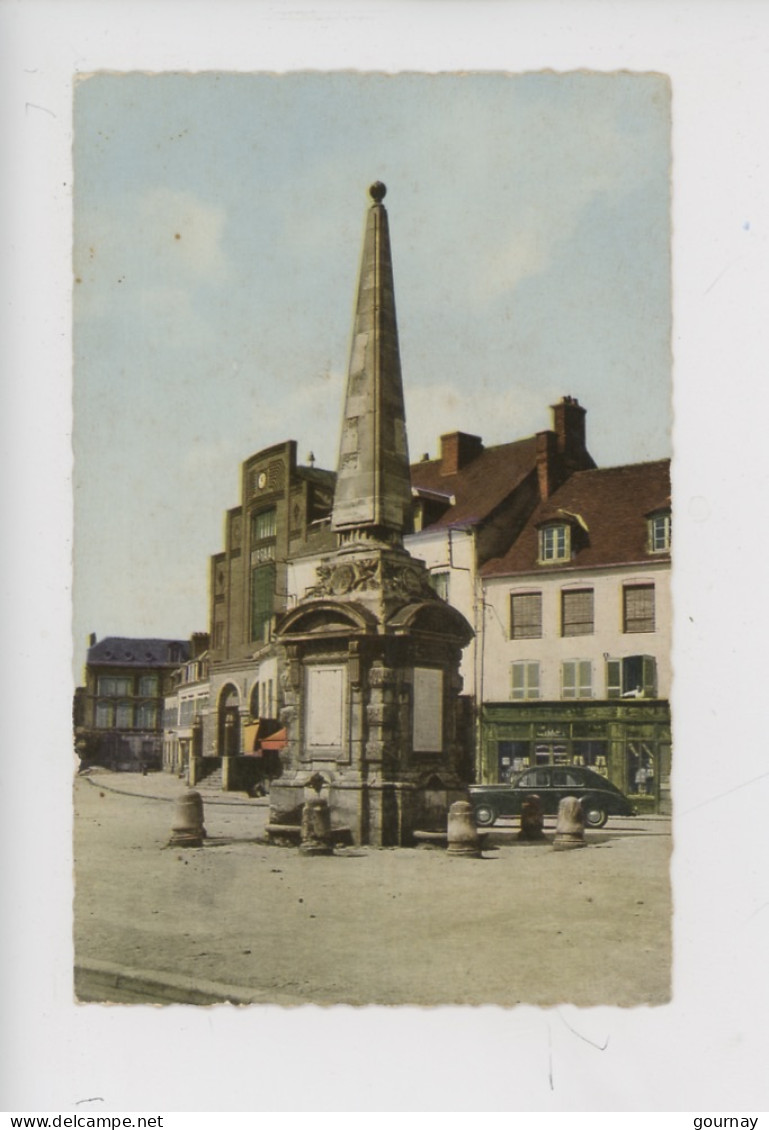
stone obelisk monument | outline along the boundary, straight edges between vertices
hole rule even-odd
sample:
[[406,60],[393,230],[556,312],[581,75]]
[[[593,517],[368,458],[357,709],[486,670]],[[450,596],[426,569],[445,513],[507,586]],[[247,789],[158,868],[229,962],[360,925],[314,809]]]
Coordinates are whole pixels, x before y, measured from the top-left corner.
[[457,732],[460,652],[473,635],[466,620],[432,591],[425,567],[403,548],[403,534],[409,527],[412,499],[387,212],[383,203],[386,187],[378,182],[369,189],[372,200],[367,215],[342,428],[332,526],[337,535],[337,551],[318,568],[316,586],[278,623],[277,638],[285,653],[284,718],[289,736],[283,776],[272,784],[271,801],[275,820],[301,806],[310,778],[329,800],[333,824],[350,827],[355,843],[410,845],[414,829],[445,829],[449,804],[465,797]]

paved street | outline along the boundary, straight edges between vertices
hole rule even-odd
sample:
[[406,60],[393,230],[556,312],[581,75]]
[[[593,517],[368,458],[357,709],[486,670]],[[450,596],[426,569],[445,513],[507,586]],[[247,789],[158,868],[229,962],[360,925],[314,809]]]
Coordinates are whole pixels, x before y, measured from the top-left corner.
[[555,853],[549,844],[517,844],[514,823],[492,831],[482,860],[451,858],[443,850],[346,848],[329,858],[305,858],[294,849],[269,846],[261,839],[268,812],[267,801],[202,789],[208,838],[203,849],[168,848],[175,798],[185,789],[184,783],[167,774],[140,775],[99,773],[75,779],[75,937],[78,993],[82,1000],[216,1002],[392,1004],[617,1005],[661,1004],[670,998],[670,821],[660,818],[612,820],[603,830],[587,833],[587,849]]

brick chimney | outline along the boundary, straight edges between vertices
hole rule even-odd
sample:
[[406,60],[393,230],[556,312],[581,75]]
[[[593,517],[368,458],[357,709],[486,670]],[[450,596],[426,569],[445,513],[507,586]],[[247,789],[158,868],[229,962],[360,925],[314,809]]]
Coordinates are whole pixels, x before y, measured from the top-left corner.
[[537,433],[536,438],[536,462],[540,497],[544,502],[557,488],[561,483],[560,467],[561,461],[558,454],[556,433],[548,430]]
[[570,396],[564,396],[559,403],[550,407],[553,414],[553,426],[557,440],[557,450],[569,470],[583,467],[591,464],[586,449],[586,427],[585,422],[586,410],[580,406],[578,400]]
[[461,432],[444,434],[440,437],[441,449],[441,475],[448,475],[457,473],[481,454],[483,450],[483,445],[481,437]]
[[206,632],[194,632],[191,637],[191,658],[196,659],[200,657],[210,646],[210,635]]

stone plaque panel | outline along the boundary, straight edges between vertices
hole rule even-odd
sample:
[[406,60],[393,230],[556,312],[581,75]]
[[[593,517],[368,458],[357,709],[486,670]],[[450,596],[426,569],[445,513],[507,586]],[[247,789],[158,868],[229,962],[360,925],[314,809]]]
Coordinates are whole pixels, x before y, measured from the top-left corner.
[[341,753],[345,738],[344,715],[346,671],[344,665],[318,665],[305,668],[305,749],[310,754],[321,751]]
[[418,667],[414,671],[413,718],[413,752],[442,752],[443,746],[443,672],[439,669]]

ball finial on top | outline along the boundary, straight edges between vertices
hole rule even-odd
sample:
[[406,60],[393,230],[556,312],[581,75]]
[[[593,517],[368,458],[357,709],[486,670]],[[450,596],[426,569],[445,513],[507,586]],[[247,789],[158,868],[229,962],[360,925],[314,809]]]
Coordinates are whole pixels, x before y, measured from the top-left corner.
[[381,181],[377,181],[369,187],[369,193],[375,204],[380,204],[386,194],[387,188]]

